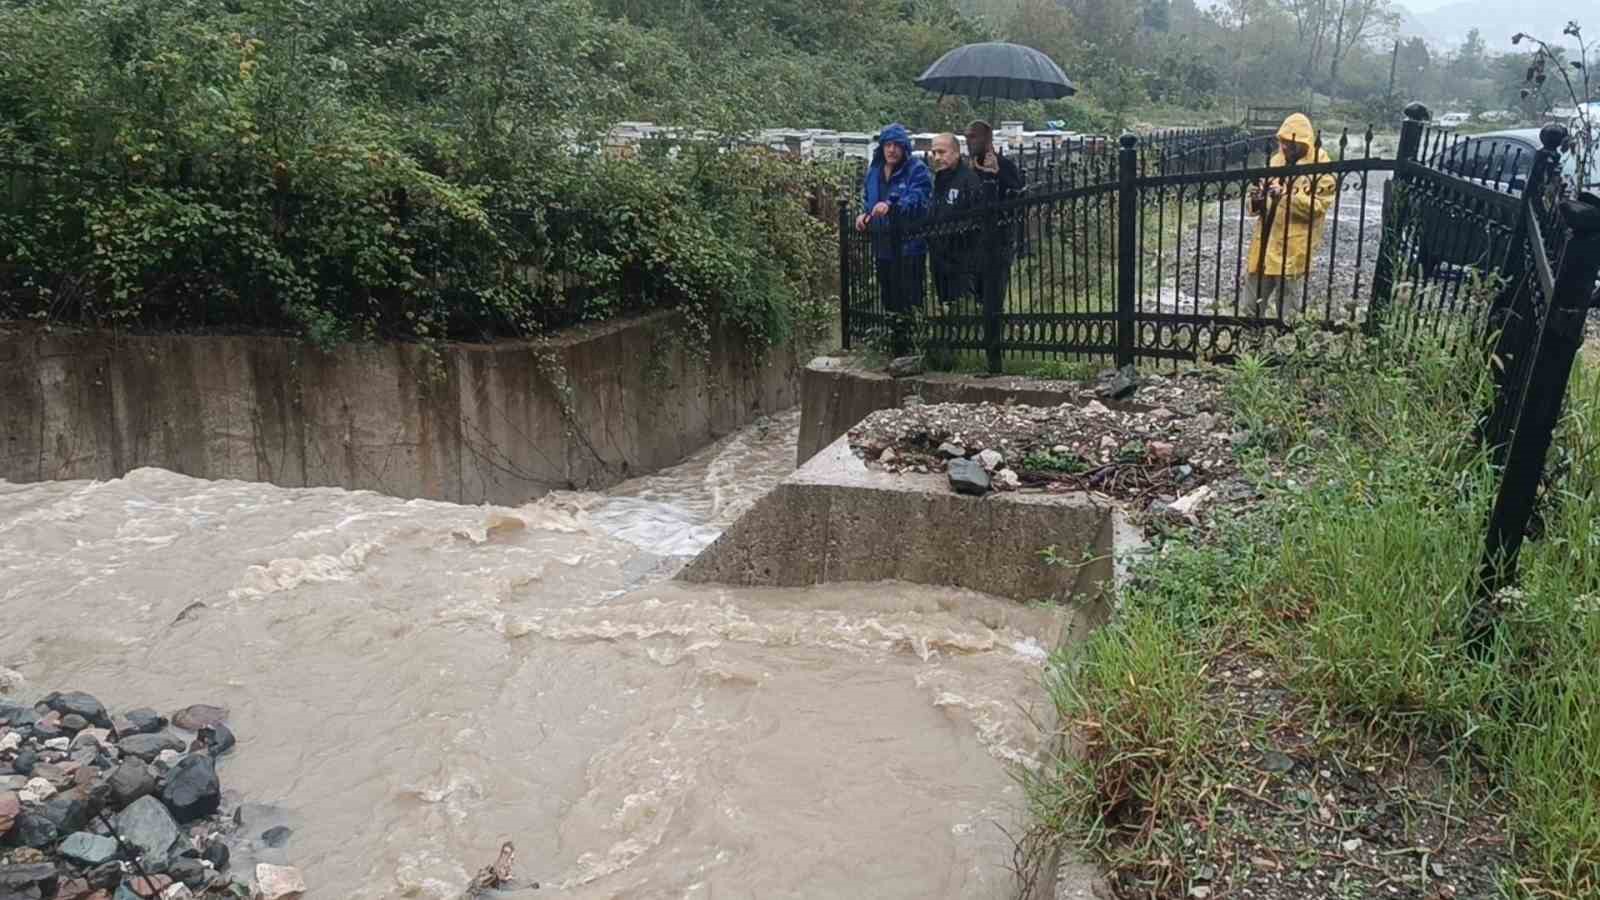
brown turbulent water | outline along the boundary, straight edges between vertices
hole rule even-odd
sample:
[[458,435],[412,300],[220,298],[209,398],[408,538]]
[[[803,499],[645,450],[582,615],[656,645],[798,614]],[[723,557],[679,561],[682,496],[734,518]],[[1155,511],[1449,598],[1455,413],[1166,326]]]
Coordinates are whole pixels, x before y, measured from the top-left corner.
[[286,809],[296,828],[286,856],[304,869],[314,898],[454,897],[507,837],[517,842],[519,874],[544,883],[538,897],[989,897],[1009,894],[1007,827],[1014,831],[1024,803],[1008,767],[1030,764],[1039,747],[1031,716],[1044,714],[1040,667],[1062,624],[1047,613],[981,595],[891,583],[764,591],[683,585],[662,579],[792,468],[796,414],[734,436],[677,468],[601,494],[559,494],[517,509],[400,500],[375,494],[194,479],[146,468],[112,481],[0,485],[0,661],[25,673],[33,693],[71,688],[93,691],[114,708],[212,702],[230,706],[241,745],[222,767],[225,788]]

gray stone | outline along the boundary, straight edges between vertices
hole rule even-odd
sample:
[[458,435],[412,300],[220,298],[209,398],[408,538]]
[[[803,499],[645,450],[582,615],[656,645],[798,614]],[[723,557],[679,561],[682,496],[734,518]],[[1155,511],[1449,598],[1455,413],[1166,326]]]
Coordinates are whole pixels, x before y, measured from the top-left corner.
[[156,734],[137,734],[118,740],[117,748],[126,755],[134,756],[147,762],[155,760],[163,750],[171,750],[181,752],[186,749],[186,744],[181,738],[166,732]]
[[127,737],[136,734],[153,734],[162,730],[168,724],[166,719],[151,709],[145,708],[140,708],[128,711],[122,718],[126,731],[119,727],[118,733],[120,737]]
[[1125,400],[1133,396],[1140,384],[1136,370],[1131,364],[1122,368],[1108,378],[1107,377],[1095,392],[1099,397],[1120,400]]
[[1012,470],[1005,467],[996,471],[993,476],[992,483],[995,489],[1003,491],[1013,491],[1019,489],[1021,485],[1019,476]]
[[89,721],[83,716],[73,713],[62,715],[61,724],[62,728],[67,731],[74,734],[81,731],[89,726]]
[[266,830],[260,836],[263,843],[270,848],[278,849],[284,847],[292,834],[292,828],[280,825]]
[[991,487],[989,475],[980,464],[972,460],[961,459],[951,461],[947,468],[947,472],[951,488],[958,494],[980,496],[988,493]]
[[58,691],[47,696],[42,702],[48,709],[61,713],[63,717],[70,715],[76,715],[100,727],[110,727],[111,722],[105,708],[98,699],[89,694],[77,691],[62,693]]
[[58,833],[67,833],[78,830],[86,826],[101,807],[94,800],[87,787],[78,787],[60,793],[49,799],[39,812],[56,826]]
[[937,451],[939,455],[947,459],[964,458],[966,454],[966,448],[960,445],[950,442],[944,442],[939,446]]
[[25,748],[18,753],[11,763],[12,769],[17,774],[26,776],[31,775],[37,762],[37,754],[34,750]]
[[228,716],[228,709],[221,707],[204,704],[195,704],[173,713],[172,725],[190,731],[197,731],[202,728],[214,726],[225,721]]
[[185,823],[215,813],[220,806],[221,790],[212,758],[196,755],[186,757],[180,761],[169,775],[161,792],[161,797],[179,823]]
[[148,764],[136,759],[127,759],[121,762],[108,778],[114,804],[119,808],[126,807],[140,798],[153,794],[157,787],[157,780],[149,770]]
[[59,833],[54,823],[44,816],[37,813],[25,811],[18,816],[9,839],[17,845],[35,849],[44,849],[55,843]]
[[113,859],[119,851],[119,844],[112,838],[80,831],[69,835],[59,846],[58,851],[63,855],[90,866],[98,865]]
[[20,717],[25,711],[30,711],[28,707],[8,701],[0,701],[0,723],[12,723],[15,719]]
[[217,725],[200,729],[197,736],[205,745],[213,758],[219,757],[229,752],[235,746],[236,738],[226,724],[218,723]]
[[137,848],[146,860],[166,862],[170,851],[179,836],[179,827],[165,806],[153,796],[145,796],[136,800],[116,816],[115,823],[118,832],[126,842]]
[[996,450],[992,449],[986,449],[977,454],[976,459],[986,472],[993,472],[1004,464],[1005,460],[1003,454]]
[[925,371],[925,358],[921,355],[910,355],[896,358],[890,362],[886,372],[893,377],[908,377],[920,375]]
[[57,878],[55,866],[49,863],[0,865],[0,895],[10,892],[20,892],[30,887],[47,886],[52,887]]

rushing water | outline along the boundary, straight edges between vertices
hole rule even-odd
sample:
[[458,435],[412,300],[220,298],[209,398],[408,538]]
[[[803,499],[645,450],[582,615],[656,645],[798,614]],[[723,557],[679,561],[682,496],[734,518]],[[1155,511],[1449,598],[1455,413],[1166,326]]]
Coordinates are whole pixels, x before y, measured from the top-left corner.
[[241,744],[221,767],[225,788],[287,810],[296,831],[283,856],[304,869],[313,898],[454,897],[507,838],[518,845],[518,874],[544,883],[538,897],[983,897],[1009,894],[1007,827],[1016,825],[1023,799],[1007,768],[1036,754],[1041,664],[1061,625],[1047,613],[981,595],[896,584],[843,585],[804,590],[723,589],[661,580],[792,468],[795,413],[739,433],[677,468],[601,494],[558,494],[517,510],[401,500],[375,494],[194,479],[146,468],[112,481],[0,485],[0,663],[23,670],[33,693],[72,688],[94,692],[115,709],[211,702],[228,706]]

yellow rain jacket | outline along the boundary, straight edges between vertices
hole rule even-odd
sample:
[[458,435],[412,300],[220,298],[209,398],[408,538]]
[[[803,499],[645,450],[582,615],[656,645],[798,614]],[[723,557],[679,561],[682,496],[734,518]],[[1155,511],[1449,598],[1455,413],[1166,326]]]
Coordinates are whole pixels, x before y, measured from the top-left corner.
[[[1282,177],[1268,180],[1268,185],[1276,185],[1282,192],[1278,198],[1266,197],[1259,215],[1254,239],[1247,258],[1247,270],[1250,274],[1297,276],[1308,272],[1310,252],[1320,246],[1325,218],[1337,195],[1337,176],[1324,174],[1319,176]],[[1279,138],[1286,138],[1306,147],[1306,152],[1295,165],[1330,162],[1330,155],[1316,146],[1315,134],[1308,116],[1296,112],[1286,118],[1277,133]],[[1290,165],[1280,147],[1272,156],[1269,165],[1276,168]],[[1264,236],[1266,241],[1265,254],[1261,251]]]

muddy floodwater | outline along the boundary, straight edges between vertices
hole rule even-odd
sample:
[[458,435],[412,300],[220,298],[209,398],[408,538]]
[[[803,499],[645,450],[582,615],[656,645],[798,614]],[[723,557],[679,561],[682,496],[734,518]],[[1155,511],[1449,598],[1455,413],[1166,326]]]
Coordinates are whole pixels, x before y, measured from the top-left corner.
[[748,897],[932,898],[1009,896],[1010,841],[1025,804],[1010,770],[1040,753],[1034,717],[1046,717],[1041,668],[1063,624],[1049,611],[971,593],[892,583],[767,591],[678,584],[664,579],[791,469],[799,415],[792,413],[737,434],[672,470],[600,494],[560,493],[520,508],[462,506],[346,491],[194,479],[148,468],[111,481],[0,485],[0,663],[22,671],[34,696],[56,688],[90,690],[114,710],[206,702],[229,706],[240,746],[220,766],[225,789],[282,808],[295,829],[283,856],[303,869],[313,898],[454,898],[506,838],[516,842],[518,875],[543,883],[535,896],[675,898]]

